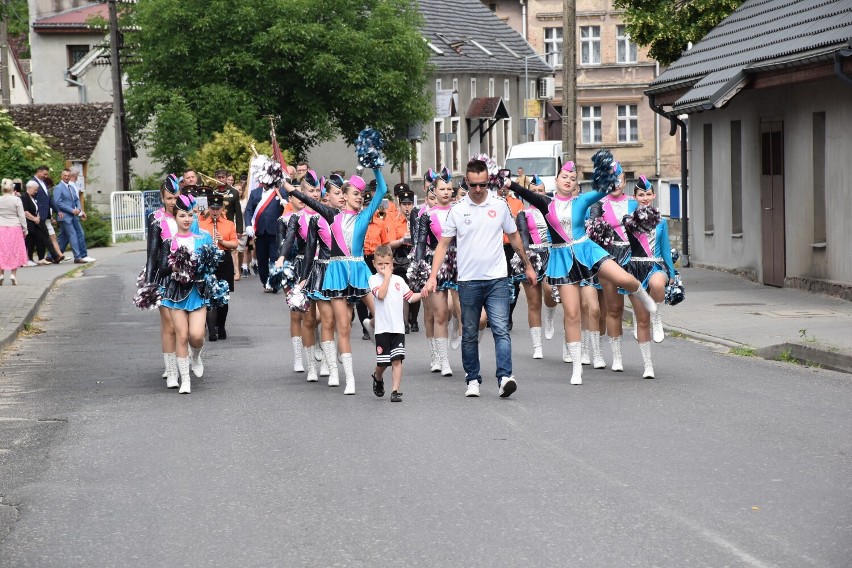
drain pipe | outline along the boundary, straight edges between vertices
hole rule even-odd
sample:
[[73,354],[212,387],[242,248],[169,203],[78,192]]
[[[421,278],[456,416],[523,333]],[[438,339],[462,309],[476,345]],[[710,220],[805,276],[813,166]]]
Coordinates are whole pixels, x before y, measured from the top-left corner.
[[67,69],[64,73],[64,79],[69,85],[76,86],[78,90],[80,98],[80,103],[87,104],[86,86],[76,80],[71,78],[70,72]]
[[689,248],[688,229],[689,225],[688,212],[688,182],[687,159],[687,127],[686,123],[675,115],[671,115],[663,110],[662,107],[656,104],[654,94],[648,97],[650,107],[656,114],[669,120],[670,124],[669,136],[676,136],[678,127],[681,129],[681,169],[682,173],[681,178],[682,213],[681,217],[682,225],[682,250],[681,263],[683,267],[689,267]]
[[852,56],[852,48],[849,47],[839,50],[834,53],[834,70],[837,77],[848,84],[852,85],[852,78],[843,71],[843,60]]

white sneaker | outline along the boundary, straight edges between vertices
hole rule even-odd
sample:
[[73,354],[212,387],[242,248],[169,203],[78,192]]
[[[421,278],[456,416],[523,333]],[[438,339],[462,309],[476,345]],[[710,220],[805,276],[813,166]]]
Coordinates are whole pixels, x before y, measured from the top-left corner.
[[662,343],[665,337],[661,316],[659,311],[651,316],[652,334],[653,341],[656,343]]
[[96,259],[89,256],[87,256],[82,259],[82,260],[86,262],[95,262],[96,260]]
[[517,384],[514,377],[502,377],[498,393],[500,397],[505,398],[509,397],[515,392],[517,388]]
[[30,260],[29,260],[26,265],[28,267],[34,267],[39,265],[37,263]]
[[467,388],[465,394],[466,397],[480,397],[480,389],[478,381],[472,381],[467,384]]

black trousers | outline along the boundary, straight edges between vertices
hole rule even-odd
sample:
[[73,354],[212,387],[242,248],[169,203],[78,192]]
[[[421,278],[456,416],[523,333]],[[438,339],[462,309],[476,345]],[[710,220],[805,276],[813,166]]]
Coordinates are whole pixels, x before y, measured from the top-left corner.
[[[208,309],[206,317],[208,332],[212,335],[218,335],[224,331],[228,313],[229,307],[230,306],[226,305],[221,307]],[[234,292],[234,266],[230,249],[224,251],[225,256],[216,271],[217,278],[228,282],[230,292]]]
[[269,273],[269,264],[270,260],[277,260],[278,256],[278,250],[277,235],[257,235],[255,238],[255,252],[258,265],[258,270],[261,283],[265,288]]

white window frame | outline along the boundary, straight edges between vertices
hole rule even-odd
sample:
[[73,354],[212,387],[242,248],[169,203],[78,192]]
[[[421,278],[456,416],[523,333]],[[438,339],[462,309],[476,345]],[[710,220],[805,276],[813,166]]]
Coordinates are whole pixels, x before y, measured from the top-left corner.
[[581,65],[601,65],[601,43],[600,26],[580,26],[581,58]]
[[470,81],[470,85],[471,93],[470,95],[471,99],[477,98],[477,81],[475,77],[473,77]]
[[488,97],[494,97],[495,95],[495,82],[494,78],[489,78],[488,81]]
[[461,132],[460,123],[460,117],[453,117],[451,120],[451,132],[456,134],[455,140],[451,144],[452,156],[450,169],[455,174],[461,170],[460,147]]
[[442,89],[442,79],[439,78],[435,80],[435,86],[436,92],[441,91]]
[[503,83],[503,92],[504,90],[503,97],[504,101],[510,101],[510,79],[506,78]]
[[562,67],[563,61],[563,27],[544,27],[544,49],[545,59],[548,64],[557,69]]
[[602,107],[598,105],[581,106],[581,118],[582,122],[581,135],[581,144],[598,144],[602,142]]
[[452,87],[454,92],[458,92],[458,78],[453,78],[452,81]]
[[506,158],[508,154],[508,151],[512,144],[512,118],[503,119],[503,147],[502,158],[501,163],[505,163]]
[[616,28],[616,55],[617,63],[622,64],[634,64],[638,62],[638,46],[631,41],[626,29],[626,25],[618,25]]
[[[618,143],[634,143],[639,141],[638,124],[638,105],[632,104],[624,104],[622,105],[617,105],[618,139]],[[622,130],[622,124],[624,124],[624,128]],[[624,137],[622,134],[624,131]]]
[[[444,152],[443,144],[440,139],[440,135],[445,132],[444,118],[437,118],[433,120],[433,127],[432,132],[434,136],[434,150],[432,158],[434,163],[432,167],[439,169],[445,164],[441,164]],[[439,125],[439,129],[435,128]]]
[[527,97],[531,100],[539,98],[538,97],[538,90],[537,83],[534,79],[529,82],[529,97]]
[[418,178],[421,176],[422,162],[422,143],[418,140],[412,140],[410,141],[413,145],[413,155],[415,158],[415,162],[409,161],[409,173],[410,179]]

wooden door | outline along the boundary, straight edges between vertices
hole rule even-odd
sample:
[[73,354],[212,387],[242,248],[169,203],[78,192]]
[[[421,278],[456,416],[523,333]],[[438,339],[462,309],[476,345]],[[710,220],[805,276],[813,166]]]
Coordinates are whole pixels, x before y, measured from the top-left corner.
[[785,244],[784,174],[784,142],[783,121],[766,121],[761,124],[761,197],[762,219],[762,248],[763,282],[767,285],[783,287],[786,273]]

